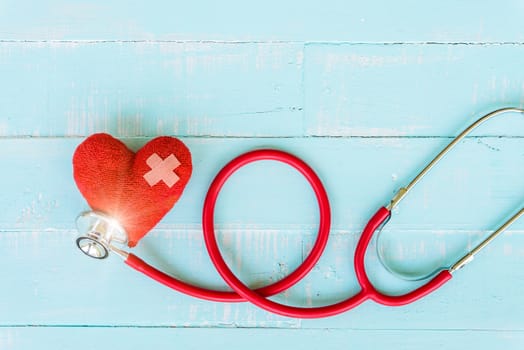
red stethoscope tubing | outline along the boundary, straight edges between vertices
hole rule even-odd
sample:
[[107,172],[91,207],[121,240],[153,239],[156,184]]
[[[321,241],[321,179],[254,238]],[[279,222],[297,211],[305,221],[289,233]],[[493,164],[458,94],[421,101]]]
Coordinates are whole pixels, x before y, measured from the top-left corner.
[[[131,253],[126,260],[127,264],[136,270],[169,287],[186,294],[207,300],[229,302],[248,301],[268,311],[284,316],[300,318],[318,318],[332,316],[344,312],[357,306],[368,299],[384,305],[393,306],[405,305],[421,298],[437,289],[450,279],[452,275],[444,269],[426,284],[406,294],[397,296],[386,295],[377,290],[370,281],[365,270],[365,256],[367,248],[375,231],[390,217],[391,213],[387,208],[383,207],[378,210],[365,227],[357,245],[354,257],[354,266],[361,291],[346,300],[332,305],[308,308],[290,306],[277,303],[266,298],[283,291],[295,284],[311,270],[320,257],[326,245],[329,234],[331,217],[329,202],[325,189],[315,172],[304,162],[291,154],[276,150],[256,150],[242,155],[232,160],[217,174],[208,191],[204,204],[202,220],[205,243],[212,261],[220,275],[235,292],[221,292],[191,285],[176,279],[152,267]],[[227,265],[221,254],[216,238],[214,226],[214,212],[217,199],[221,189],[229,177],[240,168],[252,162],[261,160],[271,160],[283,162],[292,166],[303,175],[313,188],[319,205],[320,221],[317,240],[311,252],[301,265],[287,277],[273,284],[253,291],[237,278]]]
[[389,219],[391,212],[386,207],[381,207],[373,216],[369,221],[363,231],[356,248],[354,258],[354,265],[357,279],[363,291],[365,291],[369,299],[381,304],[388,306],[402,306],[413,302],[425,296],[439,288],[452,277],[451,273],[447,270],[443,270],[424,285],[408,293],[402,295],[394,296],[387,295],[380,292],[372,285],[367,275],[365,267],[365,255],[369,244],[375,232]]
[[[252,162],[260,160],[274,160],[286,163],[300,172],[311,185],[317,199],[320,213],[320,220],[316,242],[311,251],[301,265],[286,277],[274,283],[256,290],[257,295],[268,297],[279,293],[288,289],[300,281],[316,265],[326,246],[330,232],[331,212],[328,197],[321,181],[313,170],[304,162],[291,154],[276,150],[258,150],[243,154],[230,162],[219,172],[209,190],[206,198],[215,198],[215,203],[221,187],[229,177],[240,168]],[[151,266],[133,254],[129,254],[125,262],[129,266],[168,287],[191,296],[207,300],[221,302],[242,302],[247,300],[234,292],[217,291],[192,285],[177,279]],[[206,199],[205,209],[209,200]]]

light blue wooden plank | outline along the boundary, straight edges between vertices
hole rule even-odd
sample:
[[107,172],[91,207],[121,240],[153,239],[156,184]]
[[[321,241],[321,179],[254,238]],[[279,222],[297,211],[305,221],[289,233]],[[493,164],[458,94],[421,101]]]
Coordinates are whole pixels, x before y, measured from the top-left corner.
[[[486,113],[504,106],[524,106],[524,73],[518,68],[524,64],[524,45],[487,46],[483,45],[399,45],[317,44],[307,46],[305,52],[305,105],[307,133],[311,135],[368,136],[417,136],[454,135],[468,124]],[[520,114],[492,122],[478,131],[479,135],[524,135],[524,119]]]
[[[272,315],[244,304],[220,304],[203,301],[188,297],[153,283],[144,277],[136,274],[115,257],[105,261],[95,261],[86,257],[74,247],[75,232],[51,231],[46,233],[34,231],[30,233],[1,232],[2,250],[7,255],[1,265],[16,267],[3,269],[0,273],[3,283],[13,286],[19,292],[13,293],[13,289],[4,291],[8,297],[0,302],[1,324],[36,324],[100,325],[195,326],[228,326],[297,327],[297,321]],[[160,231],[141,245],[137,253],[164,269],[181,278],[203,286],[224,289],[224,285],[215,271],[205,252],[201,232],[194,230]],[[272,278],[280,278],[286,271],[285,264],[296,265],[302,255],[302,236],[295,233],[278,232],[282,235],[268,235],[263,231],[253,234],[243,231],[226,231],[222,240],[226,242],[232,241],[232,245],[224,244],[231,251],[237,245],[250,246],[253,253],[252,261],[234,253],[235,269],[245,271],[246,280],[256,286]],[[42,244],[29,246],[25,243],[34,242],[32,237]],[[256,247],[259,242],[265,242],[270,247]],[[52,251],[57,254],[49,255]]]
[[[101,262],[89,260],[74,249],[73,219],[86,206],[71,181],[70,157],[79,139],[2,139],[0,148],[5,167],[6,188],[2,193],[0,253],[1,279],[13,288],[0,289],[0,324],[60,324],[200,326],[228,325],[270,327],[291,327],[435,329],[505,329],[522,330],[522,320],[507,317],[508,312],[521,313],[520,292],[524,279],[522,230],[524,223],[520,221],[473,265],[459,274],[459,278],[425,300],[403,308],[391,309],[368,303],[349,313],[332,319],[308,322],[274,316],[247,305],[219,305],[182,296],[136,275],[116,260]],[[181,201],[139,248],[139,254],[182,277],[210,286],[223,286],[206,256],[199,227],[201,204],[208,184],[218,169],[235,154],[261,146],[271,146],[292,151],[310,162],[324,180],[332,201],[334,230],[327,252],[311,276],[278,300],[309,305],[336,301],[358,290],[351,263],[356,240],[369,215],[387,200],[403,179],[409,177],[446,139],[361,139],[190,139],[185,139],[194,154],[195,175]],[[450,259],[455,257],[522,203],[522,189],[518,187],[522,170],[522,138],[471,138],[461,145],[461,153],[452,154],[402,205],[385,234],[400,238],[390,246],[409,259],[419,258],[423,269],[430,262]],[[255,285],[281,276],[299,263],[310,246],[316,220],[315,206],[306,185],[287,168],[261,163],[237,174],[226,187],[217,212],[217,219],[223,235],[221,241],[234,268],[245,280]],[[388,275],[378,263],[372,245],[369,252],[370,274],[381,289],[396,293],[404,292],[413,286]],[[131,139],[136,148],[144,139]],[[283,188],[292,197],[288,200],[282,196]],[[496,275],[492,282],[485,279],[485,275]],[[372,168],[362,164],[381,164]]]
[[171,329],[101,328],[8,328],[0,330],[0,349],[5,350],[19,350],[39,348],[68,349],[99,349],[101,344],[106,347],[119,347],[123,344],[133,344],[133,348],[167,348],[200,349],[209,347],[211,338],[215,348],[233,348],[265,349],[269,348],[338,349],[347,347],[362,348],[386,348],[419,349],[456,349],[465,345],[477,348],[490,348],[521,349],[524,338],[523,332],[491,331],[406,331],[402,332],[387,330],[370,331],[352,330],[287,330],[265,329],[185,329],[181,328]]
[[301,135],[303,131],[302,102],[302,71],[303,49],[301,45],[270,43],[247,44],[179,43],[128,43],[0,43],[0,135],[62,136],[87,135],[100,130],[123,136],[175,134],[179,135],[262,136]]
[[[455,278],[437,292],[413,304],[397,308],[390,308],[367,302],[355,309],[338,316],[320,320],[301,320],[273,315],[247,304],[212,303],[185,296],[161,286],[129,269],[116,257],[103,261],[90,260],[74,248],[74,232],[45,231],[25,233],[3,232],[0,238],[3,268],[0,275],[5,286],[0,292],[0,325],[70,325],[211,327],[218,326],[287,328],[400,329],[487,329],[524,330],[522,318],[511,315],[522,315],[521,291],[524,286],[523,238],[522,231],[515,232],[494,243],[473,263],[456,274]],[[220,240],[228,261],[239,276],[253,287],[283,276],[301,261],[303,248],[310,246],[311,236],[290,231],[260,230],[226,230]],[[327,249],[319,264],[310,275],[294,288],[275,299],[280,302],[305,306],[319,306],[345,299],[359,290],[353,271],[352,258],[359,232],[333,232]],[[136,251],[138,255],[163,269],[184,279],[201,285],[222,289],[223,285],[207,258],[200,231],[178,230],[149,236]],[[374,243],[369,248],[368,270],[370,277],[379,289],[392,294],[401,294],[421,284],[402,281],[389,275],[376,260]],[[458,231],[440,237],[446,250],[452,250],[462,241],[473,240],[471,236]],[[419,255],[420,259],[429,259],[436,254],[429,252],[425,256]]]
[[[235,156],[253,149],[268,147],[286,150],[304,159],[315,169],[326,186],[332,205],[334,228],[346,230],[360,230],[372,212],[389,201],[397,189],[407,184],[428,161],[450,140],[437,138],[308,138],[300,139],[184,138],[193,155],[194,174],[181,200],[162,222],[158,228],[196,227],[200,224],[201,208],[208,186],[217,172]],[[523,190],[522,178],[523,138],[469,138],[436,167],[401,205],[389,227],[401,230],[489,230],[521,205]],[[72,220],[87,207],[72,179],[71,159],[75,148],[83,139],[23,139],[0,139],[0,156],[7,171],[3,174],[6,184],[1,196],[0,228],[24,230],[50,228],[73,229]],[[276,163],[262,162],[243,169],[228,182],[219,200],[216,216],[218,224],[238,224],[256,228],[258,224],[296,229],[317,225],[317,210],[313,195],[306,182],[292,168]],[[128,144],[136,148],[147,141],[143,138],[127,139]],[[516,228],[523,228],[522,223],[517,223]]]
[[[0,88],[0,135],[62,136],[87,135],[101,130],[121,136],[176,134],[182,136],[302,136],[417,136],[452,135],[482,114],[505,105],[524,105],[523,73],[517,67],[524,64],[523,45],[480,46],[464,45],[306,45],[305,53],[301,44],[136,43],[1,43],[0,48],[0,74],[3,78]],[[511,115],[492,122],[478,133],[484,135],[524,135],[524,117]]]
[[122,0],[109,2],[99,1],[70,2],[62,0],[54,0],[41,2],[5,0],[0,5],[0,39],[30,39],[45,40],[49,39],[174,40],[269,40],[328,41],[386,41],[390,42],[407,41],[479,42],[494,41],[524,41],[524,29],[521,19],[524,8],[520,1],[512,0],[501,3],[492,1],[480,2],[472,0],[458,2],[449,0],[431,3],[408,0],[391,2],[379,1],[352,1],[334,0],[319,2],[286,1],[269,1],[248,5],[238,0],[229,0],[218,3],[207,1],[181,1],[165,2],[135,1],[131,3]]

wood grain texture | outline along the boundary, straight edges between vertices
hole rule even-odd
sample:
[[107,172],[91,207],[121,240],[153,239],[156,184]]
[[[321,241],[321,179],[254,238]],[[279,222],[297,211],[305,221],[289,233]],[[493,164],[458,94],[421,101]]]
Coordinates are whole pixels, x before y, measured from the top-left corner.
[[[309,136],[450,136],[480,115],[503,105],[524,106],[523,72],[514,68],[524,64],[523,48],[519,45],[438,45],[434,44],[394,45],[361,44],[195,43],[130,42],[122,43],[48,43],[0,42],[0,71],[4,93],[0,97],[0,136],[86,136],[94,132],[104,131],[120,137],[174,134],[181,136],[244,136],[286,137]],[[479,130],[478,135],[524,136],[524,119],[520,115],[490,122],[489,127]],[[27,94],[33,97],[30,104],[21,101]]]
[[524,38],[524,26],[521,20],[524,6],[520,0],[507,0],[502,3],[491,1],[480,2],[472,0],[458,2],[450,0],[428,3],[411,0],[391,2],[376,0],[363,2],[336,0],[304,3],[296,0],[283,2],[275,0],[248,4],[239,0],[229,0],[218,3],[203,0],[195,1],[123,1],[77,1],[53,0],[37,3],[27,0],[3,0],[0,9],[0,38],[19,40],[219,40],[245,41],[249,40],[272,41],[278,40],[307,41],[400,42],[416,41],[421,42],[435,41],[444,42],[522,42]]
[[162,328],[158,329],[122,328],[11,328],[0,330],[0,345],[4,349],[33,349],[37,347],[52,347],[58,350],[75,348],[80,350],[97,348],[97,344],[101,343],[108,347],[120,347],[123,341],[132,343],[137,348],[152,347],[171,348],[175,346],[187,349],[200,349],[209,346],[209,339],[213,339],[213,345],[222,348],[236,347],[241,348],[266,348],[278,346],[285,348],[295,347],[298,343],[304,349],[339,349],[347,347],[383,347],[386,343],[389,347],[413,350],[423,347],[433,347],[441,349],[456,349],[457,345],[464,343],[476,347],[494,348],[495,347],[518,348],[524,339],[522,332],[458,331],[419,331],[414,333],[390,330],[364,331],[360,330],[310,330],[306,331],[295,329],[282,330],[276,329],[231,329],[227,328],[215,329]]
[[[277,136],[300,135],[302,131],[302,95],[301,90],[303,50],[301,45],[264,43],[254,44],[167,43],[16,43],[0,43],[0,74],[3,78],[0,114],[3,120],[0,124],[0,134],[4,136],[57,136],[88,135],[94,132],[105,131],[117,136],[147,136],[168,134],[214,136]],[[28,94],[35,97],[27,104],[18,100]]]
[[[179,225],[200,226],[202,204],[208,187],[215,175],[227,161],[248,150],[269,147],[286,150],[295,154],[311,164],[323,181],[331,199],[333,216],[332,226],[337,229],[360,230],[372,211],[389,201],[396,190],[407,183],[449,140],[445,138],[290,138],[261,139],[253,138],[183,138],[193,154],[194,173],[180,201],[157,227],[163,229],[175,228]],[[467,139],[422,181],[405,200],[388,227],[402,229],[478,230],[491,228],[517,208],[522,201],[524,185],[519,183],[522,175],[523,138],[495,138],[483,137]],[[4,208],[0,213],[0,228],[8,230],[57,229],[73,229],[75,215],[88,208],[73,182],[71,159],[74,149],[83,140],[79,138],[6,138],[0,140],[0,154],[7,170],[3,175],[9,185],[1,192]],[[220,195],[216,215],[217,223],[227,225],[268,225],[272,227],[310,227],[317,224],[317,213],[313,194],[304,179],[289,167],[274,162],[261,162],[250,165],[233,176]],[[146,142],[145,138],[124,139],[134,150]]]
[[[524,74],[517,67],[524,65],[523,45],[441,45],[437,44],[413,45],[393,45],[314,44],[305,46],[305,106],[307,135],[352,136],[415,136],[456,135],[457,131],[481,116],[499,107],[508,105],[518,107],[524,105]],[[480,129],[477,135],[524,136],[524,119],[520,114],[510,118],[501,118]]]
[[[369,216],[415,175],[459,131],[484,113],[508,105],[524,107],[524,41],[523,2],[441,1],[427,4],[411,0],[352,2],[333,0],[317,3],[267,1],[262,3],[187,1],[6,1],[0,1],[0,158],[2,162],[0,206],[0,349],[96,349],[113,347],[199,349],[208,347],[335,349],[346,348],[456,349],[460,347],[521,349],[524,345],[524,310],[521,292],[524,288],[524,220],[520,220],[444,287],[420,301],[397,309],[366,302],[350,312],[328,319],[304,320],[275,316],[246,303],[221,304],[202,301],[174,292],[131,271],[114,256],[106,261],[89,260],[74,247],[75,217],[87,207],[72,179],[71,158],[75,148],[91,132],[109,132],[136,150],[155,135],[180,136],[193,153],[194,175],[179,203],[135,249],[137,255],[180,278],[204,286],[227,290],[208,258],[201,233],[201,210],[206,191],[215,174],[230,159],[249,150],[270,147],[292,152],[310,164],[324,182],[333,208],[332,232],[323,258],[299,285],[273,298],[283,303],[307,307],[337,302],[359,291],[351,261],[358,237]],[[372,241],[365,262],[374,285],[391,294],[405,293],[424,282],[406,282],[390,274],[378,261],[377,250],[385,251],[389,262],[400,269],[422,272],[448,265],[523,205],[524,117],[510,113],[479,128],[422,181],[394,213],[379,242]],[[306,257],[315,239],[318,217],[314,196],[304,179],[289,167],[273,162],[261,162],[242,169],[230,179],[219,198],[216,216],[220,246],[230,267],[250,286],[257,287],[284,277]]]

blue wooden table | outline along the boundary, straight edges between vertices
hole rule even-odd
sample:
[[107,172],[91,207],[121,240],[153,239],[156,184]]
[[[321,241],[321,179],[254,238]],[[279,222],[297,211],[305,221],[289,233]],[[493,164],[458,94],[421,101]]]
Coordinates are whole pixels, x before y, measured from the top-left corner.
[[[485,113],[503,106],[524,106],[524,3],[520,1],[442,1],[429,3],[411,0],[389,1],[267,1],[255,3],[240,1],[51,1],[0,0],[0,149],[2,189],[0,195],[0,349],[202,348],[398,349],[524,348],[524,223],[521,219],[448,284],[421,301],[397,309],[367,302],[346,314],[319,320],[304,320],[275,316],[248,304],[217,304],[180,295],[130,270],[115,257],[101,262],[86,258],[74,247],[76,215],[88,208],[72,180],[71,158],[76,146],[89,134],[107,131],[135,149],[157,135],[179,136],[192,150],[195,172],[180,202],[135,249],[137,255],[180,278],[207,287],[227,290],[211,263],[203,244],[200,215],[206,191],[215,174],[227,161],[246,151],[264,147],[286,150],[304,159],[318,172],[328,190],[333,212],[332,230],[328,246],[318,265],[300,284],[273,299],[298,306],[319,306],[342,300],[358,291],[352,260],[356,242],[369,216],[415,175],[457,132]],[[523,205],[524,193],[524,117],[511,114],[485,125],[467,139],[402,202],[383,235],[390,262],[399,268],[423,272],[449,264]],[[281,278],[298,266],[315,239],[318,215],[313,194],[303,179],[289,167],[271,162],[261,162],[242,169],[229,181],[219,199],[216,216],[220,246],[233,270],[253,288]],[[405,282],[389,274],[378,262],[374,240],[366,261],[373,283],[386,293],[401,294],[424,282]]]

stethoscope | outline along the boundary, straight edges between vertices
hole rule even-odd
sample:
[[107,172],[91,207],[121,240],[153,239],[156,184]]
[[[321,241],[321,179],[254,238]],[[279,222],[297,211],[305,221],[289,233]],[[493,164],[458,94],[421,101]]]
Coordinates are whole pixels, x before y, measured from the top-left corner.
[[[424,278],[432,277],[426,284],[406,294],[393,296],[382,293],[373,286],[367,275],[364,260],[369,243],[377,230],[381,230],[392,216],[392,211],[434,166],[465,137],[480,125],[496,116],[509,112],[524,113],[524,109],[514,108],[503,108],[485,115],[469,126],[456,137],[406,186],[399,189],[388,205],[380,208],[371,218],[365,227],[356,247],[354,258],[354,266],[357,279],[361,289],[357,294],[343,301],[332,305],[311,308],[295,307],[277,303],[267,298],[291,287],[306,275],[315,265],[324,251],[329,236],[331,217],[329,201],[322,182],[313,170],[304,162],[293,155],[282,151],[267,149],[248,152],[230,161],[216,176],[212,182],[205,198],[202,217],[203,230],[206,247],[213,263],[220,275],[235,292],[217,291],[195,286],[177,279],[151,266],[138,257],[116,246],[127,244],[127,236],[123,227],[114,219],[102,213],[92,211],[81,214],[76,221],[80,234],[76,241],[78,247],[88,256],[100,259],[108,256],[112,252],[123,258],[127,265],[166,286],[183,293],[202,299],[223,302],[237,302],[248,301],[270,312],[289,317],[306,318],[317,318],[331,316],[344,312],[355,307],[369,299],[386,306],[399,306],[411,303],[429,294],[450,280],[455,272],[473,260],[474,256],[478,253],[524,214],[524,207],[450,267],[440,268]],[[285,278],[263,288],[252,290],[236,277],[225,262],[217,243],[214,225],[214,212],[217,198],[223,186],[231,175],[247,164],[262,160],[272,160],[282,162],[291,166],[301,173],[312,187],[319,205],[320,217],[317,239],[310,253],[299,267]],[[379,259],[386,268],[399,276],[398,272],[388,266],[387,262],[379,251]],[[411,279],[400,273],[401,277]]]

